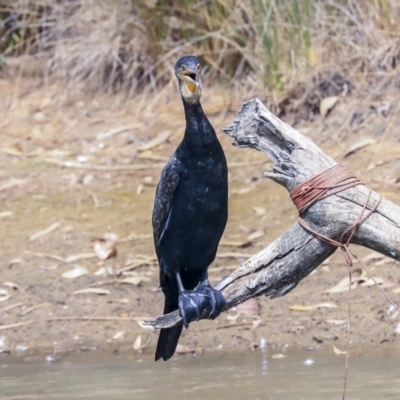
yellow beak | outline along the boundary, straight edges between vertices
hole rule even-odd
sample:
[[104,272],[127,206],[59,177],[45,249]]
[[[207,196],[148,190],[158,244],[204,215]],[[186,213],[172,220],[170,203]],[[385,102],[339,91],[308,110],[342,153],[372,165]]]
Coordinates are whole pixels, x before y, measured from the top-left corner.
[[199,85],[199,83],[190,77],[190,76],[182,74],[183,79],[186,86],[188,90],[192,93],[196,93],[198,89]]

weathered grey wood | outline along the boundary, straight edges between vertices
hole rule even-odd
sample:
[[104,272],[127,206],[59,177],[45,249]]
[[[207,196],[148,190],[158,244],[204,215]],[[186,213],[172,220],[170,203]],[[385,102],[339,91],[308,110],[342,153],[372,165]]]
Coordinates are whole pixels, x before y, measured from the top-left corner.
[[[250,298],[264,294],[272,298],[285,295],[336,250],[337,248],[318,239],[296,223],[266,248],[253,256],[215,286],[226,297],[228,309]],[[234,146],[251,148],[265,153],[273,162],[272,172],[267,172],[265,176],[284,186],[290,191],[300,184],[333,166],[336,162],[311,141],[270,113],[258,99],[245,103],[232,124],[223,130],[234,139]],[[339,242],[343,232],[357,220],[361,213],[370,192],[367,187],[359,185],[317,202],[306,211],[302,216],[314,230]],[[400,259],[400,207],[388,200],[382,198],[378,208],[361,224],[351,242],[370,248],[395,259]],[[172,327],[180,320],[179,311],[147,322],[157,328]],[[372,208],[381,197],[372,191],[367,208]]]

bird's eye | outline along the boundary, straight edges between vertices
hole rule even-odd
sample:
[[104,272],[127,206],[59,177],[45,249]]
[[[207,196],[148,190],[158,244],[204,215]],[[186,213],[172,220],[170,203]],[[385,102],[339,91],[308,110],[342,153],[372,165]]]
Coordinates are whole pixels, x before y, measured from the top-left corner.
[[182,65],[181,68],[182,71],[186,71],[187,70],[187,66],[186,65]]

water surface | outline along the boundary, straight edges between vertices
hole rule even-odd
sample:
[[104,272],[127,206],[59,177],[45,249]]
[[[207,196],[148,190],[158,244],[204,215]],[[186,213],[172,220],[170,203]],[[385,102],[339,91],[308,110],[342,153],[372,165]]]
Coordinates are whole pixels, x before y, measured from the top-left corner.
[[[197,356],[179,356],[166,363],[100,354],[85,354],[71,355],[56,362],[45,361],[27,362],[21,359],[4,356],[0,359],[0,400],[31,399],[69,399],[124,400],[130,399],[141,400],[153,399],[174,400],[207,400],[211,399],[226,400],[291,399],[295,400],[310,399],[341,399],[345,358],[317,351],[289,350],[282,359],[273,359],[271,350],[231,355],[216,353]],[[353,355],[350,360],[347,400],[357,400],[400,399],[400,350]]]

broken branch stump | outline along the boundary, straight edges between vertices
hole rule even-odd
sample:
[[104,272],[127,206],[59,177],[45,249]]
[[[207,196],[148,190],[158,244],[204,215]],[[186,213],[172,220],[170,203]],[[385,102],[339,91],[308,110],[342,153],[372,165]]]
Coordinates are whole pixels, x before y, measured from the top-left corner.
[[[221,291],[227,302],[226,310],[250,298],[263,295],[273,298],[282,296],[294,289],[300,281],[308,275],[338,248],[319,239],[296,222],[282,235],[264,249],[243,263],[238,269],[214,286]],[[275,116],[264,106],[260,100],[256,99],[245,103],[232,124],[224,128],[225,133],[234,138],[234,146],[246,147],[263,152],[273,161],[272,172],[266,172],[265,176],[284,186],[289,192],[299,185],[337,164],[334,160],[323,152],[318,146]],[[358,220],[368,199],[367,211],[372,209],[380,200],[379,206],[358,228],[350,242],[362,245],[397,260],[400,258],[400,207],[388,200],[383,198],[363,185],[352,187],[316,202],[302,214],[302,217],[313,230],[339,242],[343,232]],[[181,320],[178,310],[145,323],[156,328],[165,328],[173,326]]]

